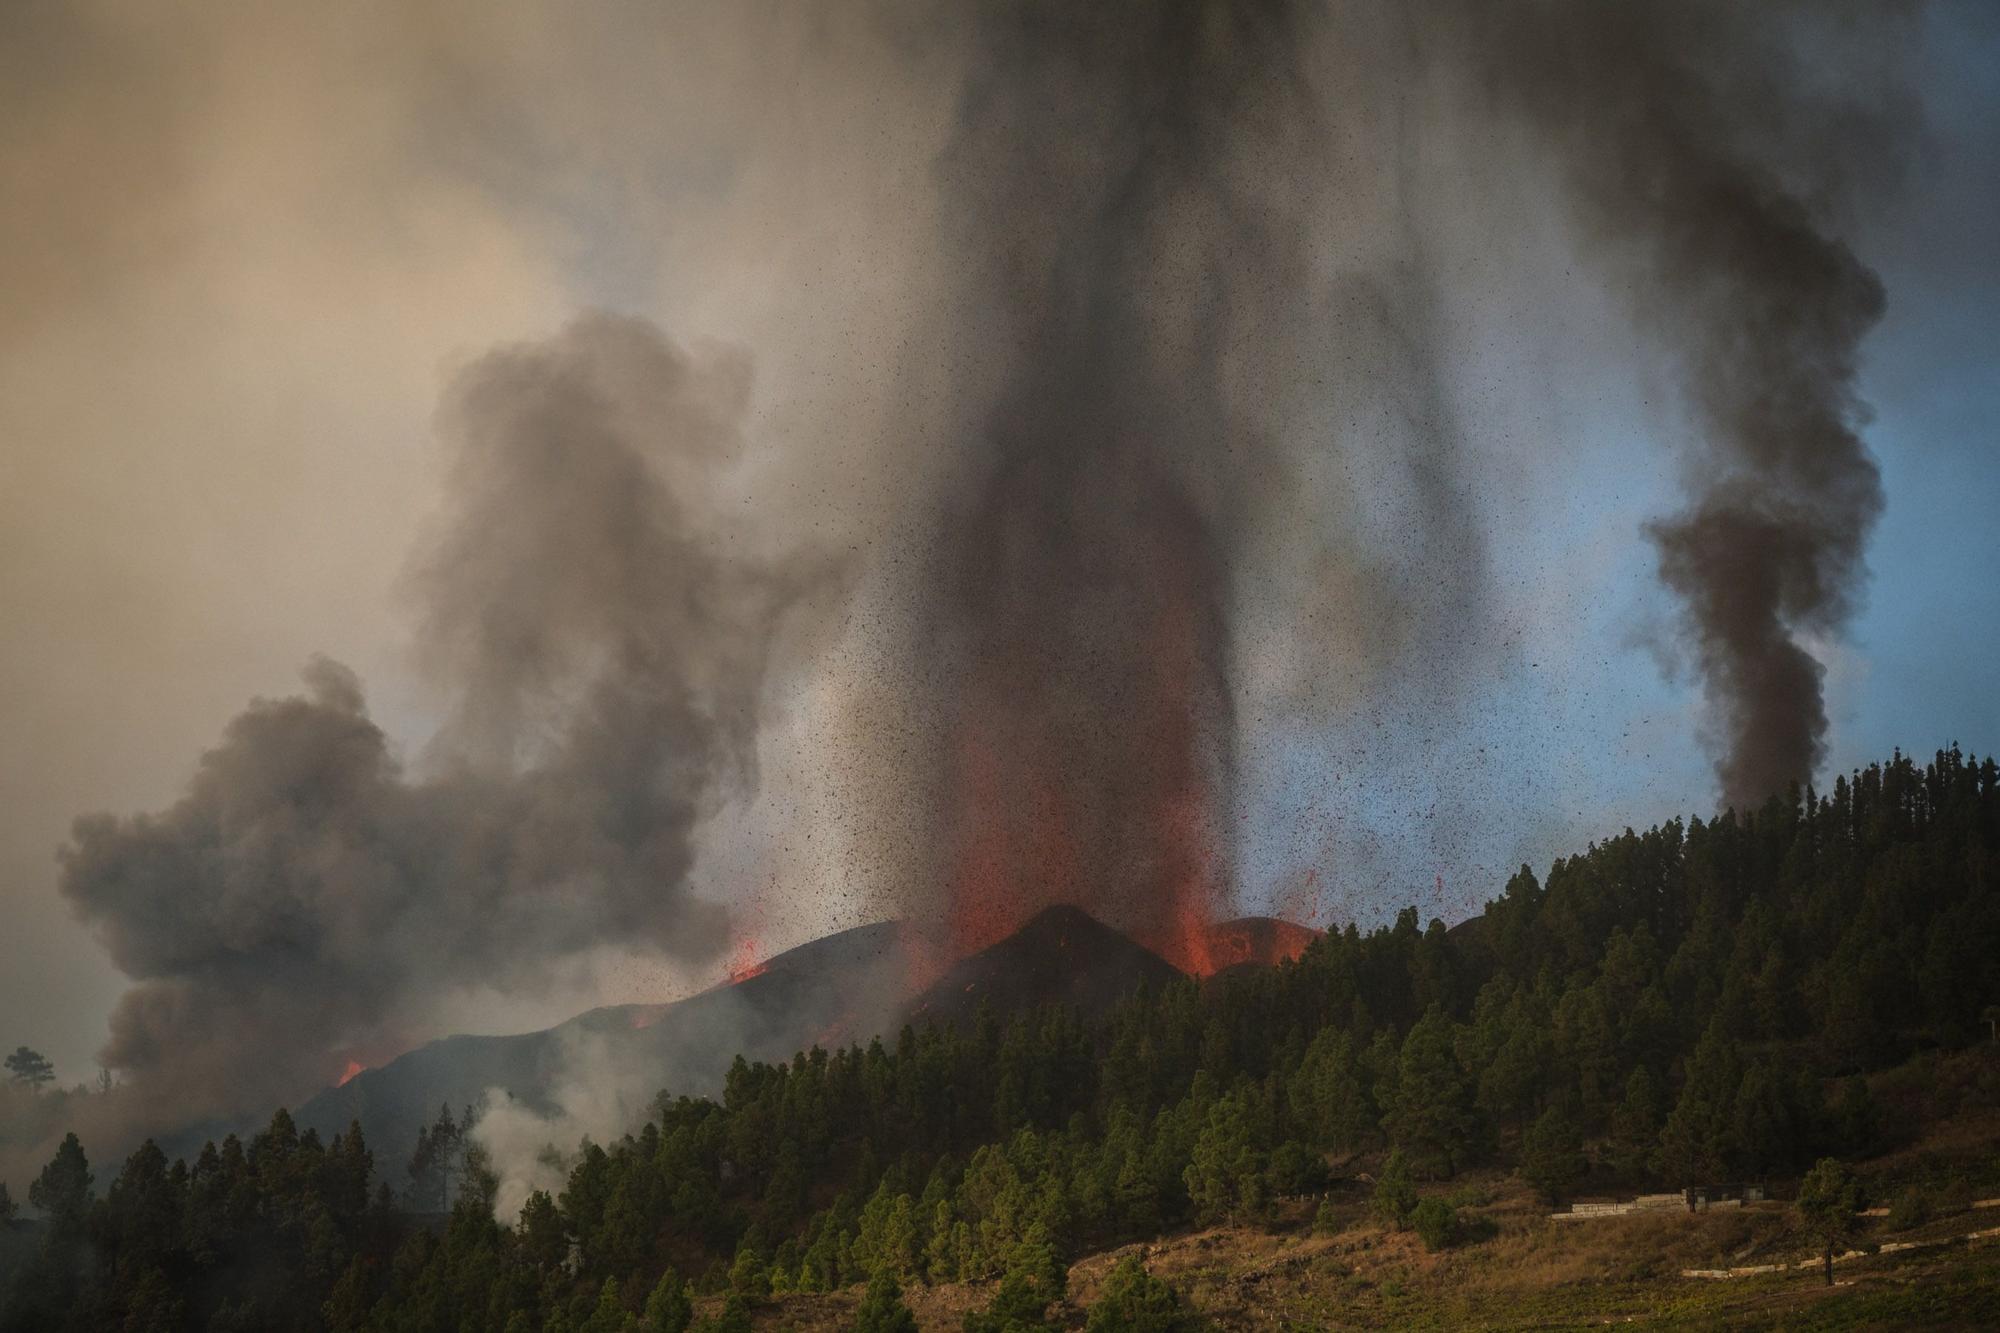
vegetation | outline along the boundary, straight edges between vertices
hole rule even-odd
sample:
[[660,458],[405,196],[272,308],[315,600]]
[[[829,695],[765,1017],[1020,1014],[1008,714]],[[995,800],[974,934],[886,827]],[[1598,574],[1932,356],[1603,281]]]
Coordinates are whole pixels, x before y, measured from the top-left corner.
[[1545,1111],[1523,1137],[1520,1159],[1520,1173],[1548,1203],[1556,1203],[1587,1174],[1589,1163],[1584,1153],[1581,1128],[1565,1106],[1555,1105]]
[[[357,1130],[323,1144],[280,1114],[246,1145],[231,1137],[184,1165],[142,1146],[99,1199],[73,1136],[29,1194],[47,1224],[0,1306],[0,1328],[489,1329],[505,1333],[626,1327],[743,1328],[762,1301],[870,1283],[994,1282],[968,1329],[1036,1329],[1063,1312],[1068,1257],[1207,1223],[1262,1224],[1282,1197],[1323,1187],[1330,1163],[1387,1151],[1374,1188],[1382,1217],[1462,1256],[1479,1252],[1450,1201],[1418,1198],[1420,1180],[1513,1169],[1552,1197],[1587,1183],[1680,1185],[1801,1174],[1815,1159],[1876,1151],[1885,1122],[1859,1075],[1925,1050],[1989,1041],[1987,1010],[1999,996],[2000,769],[1947,750],[1925,767],[1901,757],[1757,810],[1626,833],[1552,865],[1544,881],[1523,867],[1481,917],[1454,932],[1405,912],[1384,929],[1330,933],[1292,965],[1140,993],[1097,1021],[1063,1008],[902,1033],[892,1042],[731,1068],[720,1100],[663,1097],[646,1125],[614,1143],[578,1146],[559,1194],[536,1194],[506,1223],[492,1218],[493,1181],[450,1114],[400,1208]],[[1115,1308],[1160,1313],[1163,1297],[1144,1272],[1120,1278]],[[1395,1290],[1386,1280],[1372,1295],[1397,1323]],[[1845,1198],[1830,1178],[1811,1197]]]
[[22,1044],[2,1062],[12,1080],[37,1092],[45,1085],[55,1081],[54,1064],[39,1052]]
[[1444,1199],[1433,1196],[1421,1200],[1410,1212],[1409,1223],[1427,1249],[1436,1251],[1448,1248],[1458,1237],[1459,1221],[1456,1209]]
[[1860,1184],[1846,1165],[1832,1157],[1819,1161],[1801,1183],[1796,1205],[1805,1232],[1823,1250],[1825,1285],[1833,1286],[1833,1263],[1836,1252],[1846,1247],[1855,1238],[1858,1229],[1856,1215],[1865,1204]]
[[1171,1286],[1149,1274],[1136,1255],[1126,1255],[1113,1270],[1097,1303],[1092,1306],[1086,1325],[1087,1333],[1198,1333],[1207,1323],[1187,1307]]
[[1401,1228],[1408,1224],[1417,1202],[1416,1188],[1400,1148],[1392,1148],[1377,1179],[1372,1199],[1373,1212],[1379,1221],[1392,1228]]
[[892,1273],[884,1267],[871,1278],[865,1297],[856,1316],[855,1333],[918,1333],[915,1317],[903,1300],[900,1287]]

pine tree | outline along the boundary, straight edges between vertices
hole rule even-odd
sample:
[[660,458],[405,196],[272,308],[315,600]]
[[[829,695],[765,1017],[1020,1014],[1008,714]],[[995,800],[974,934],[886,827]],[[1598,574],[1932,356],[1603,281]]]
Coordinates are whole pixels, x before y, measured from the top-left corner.
[[1550,1204],[1557,1202],[1582,1179],[1589,1167],[1582,1150],[1582,1134],[1574,1118],[1560,1103],[1545,1111],[1523,1137],[1520,1174]]
[[530,1194],[522,1208],[516,1230],[520,1253],[535,1268],[543,1274],[553,1273],[561,1268],[568,1259],[569,1243],[562,1218],[550,1196],[545,1191],[537,1190]]
[[1406,1225],[1416,1204],[1416,1193],[1407,1162],[1400,1149],[1392,1149],[1376,1180],[1371,1207],[1376,1217],[1395,1230]]
[[37,1092],[55,1079],[53,1063],[39,1052],[22,1045],[4,1059],[4,1066],[13,1080]]
[[1844,1164],[1832,1157],[1820,1160],[1802,1181],[1795,1206],[1805,1230],[1823,1250],[1825,1285],[1833,1286],[1833,1261],[1837,1250],[1851,1241],[1857,1232],[1856,1215],[1864,1205],[1865,1199],[1860,1184]]
[[732,1294],[741,1297],[746,1304],[755,1306],[769,1299],[771,1292],[770,1276],[766,1262],[758,1246],[747,1238],[738,1248],[728,1276],[729,1289]]
[[693,1318],[693,1306],[690,1292],[678,1273],[670,1267],[662,1275],[649,1295],[644,1308],[642,1327],[646,1333],[684,1333]]
[[1398,1059],[1395,1097],[1384,1125],[1396,1145],[1450,1177],[1466,1159],[1474,1141],[1476,1122],[1467,1081],[1453,1051],[1450,1022],[1435,1006],[1407,1034]]
[[616,1279],[607,1278],[602,1286],[597,1304],[588,1319],[579,1326],[577,1333],[622,1333],[627,1323],[627,1314],[619,1297]]
[[1255,1220],[1263,1216],[1268,1203],[1262,1155],[1256,1149],[1247,1111],[1240,1097],[1229,1096],[1218,1100],[1211,1108],[1183,1175],[1197,1223],[1211,1224],[1227,1220]]
[[1659,1141],[1662,1119],[1662,1098],[1658,1081],[1646,1066],[1642,1065],[1632,1071],[1625,1084],[1624,1096],[1611,1118],[1610,1152],[1611,1164],[1620,1174],[1633,1175],[1644,1170]]
[[1027,1333],[1052,1327],[1046,1318],[1049,1306],[1065,1297],[1068,1273],[1045,1236],[1036,1230],[1014,1247],[1007,1270],[987,1310],[967,1316],[964,1322],[965,1333]]
[[1880,1148],[1882,1140],[1880,1110],[1872,1096],[1866,1078],[1857,1075],[1846,1080],[1840,1097],[1833,1108],[1834,1132],[1843,1151],[1852,1156],[1863,1157],[1871,1155]]
[[750,1333],[753,1327],[748,1304],[740,1294],[731,1293],[726,1299],[722,1308],[716,1315],[703,1319],[691,1326],[695,1333]]
[[871,1279],[864,1299],[856,1314],[855,1333],[916,1333],[918,1326],[914,1315],[902,1298],[901,1290],[892,1272],[885,1267],[877,1270]]
[[28,1189],[28,1202],[48,1215],[51,1231],[58,1235],[81,1234],[91,1201],[91,1189],[94,1179],[89,1170],[87,1158],[76,1135],[71,1132],[65,1136],[55,1155]]

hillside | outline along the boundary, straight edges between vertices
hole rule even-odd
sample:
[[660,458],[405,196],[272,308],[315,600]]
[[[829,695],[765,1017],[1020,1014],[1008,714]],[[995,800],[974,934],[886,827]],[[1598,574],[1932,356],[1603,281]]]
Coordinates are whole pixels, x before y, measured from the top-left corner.
[[[1969,1234],[1969,1204],[2000,1193],[2000,1048],[1988,1031],[2000,1008],[2000,765],[1947,750],[1922,767],[1903,755],[1756,810],[1626,832],[1509,879],[1473,929],[1449,930],[1406,909],[1388,926],[1320,935],[1294,963],[1194,981],[1079,913],[1054,911],[930,989],[933,1010],[993,997],[1034,1006],[993,1022],[921,1023],[905,1039],[731,1066],[719,1100],[681,1096],[632,1134],[538,1157],[550,1186],[501,1218],[476,1157],[441,1158],[430,1178],[460,1173],[459,1205],[439,1231],[369,1202],[371,1149],[357,1138],[302,1136],[288,1117],[179,1171],[151,1147],[99,1175],[110,1187],[92,1204],[81,1150],[66,1144],[46,1173],[66,1189],[52,1239],[17,1283],[0,1328],[147,1326],[165,1307],[277,1328],[612,1329],[649,1304],[674,1309],[690,1286],[709,1315],[702,1333],[819,1319],[873,1274],[894,1274],[926,1315],[991,1301],[997,1326],[1075,1326],[1057,1275],[1075,1271],[1082,1300],[1103,1257],[1147,1246],[1169,1288],[1121,1278],[1131,1299],[1192,1301],[1226,1326],[1560,1326],[1655,1315],[1688,1324],[1791,1319],[1792,1302],[1821,1302],[1800,1270],[1709,1280],[1680,1272],[1796,1263],[1808,1246],[1781,1205],[1707,1216],[1548,1221],[1563,1201],[1760,1181],[1782,1199],[1808,1170],[1854,1170],[1893,1210],[1842,1241]],[[1992,1301],[1984,1239],[1844,1264],[1841,1278],[1869,1302],[1825,1318],[1864,1326],[1979,1323]],[[773,964],[790,1004],[842,969]],[[1374,1219],[1378,1190],[1424,1239]],[[373,1178],[395,1180],[396,1156],[383,1152]],[[742,1025],[733,1038],[793,1043]]]
[[1040,1006],[1061,1004],[1098,1017],[1143,985],[1159,987],[1183,975],[1155,954],[1075,906],[1056,906],[1044,909],[1007,938],[955,964],[906,1006],[905,1017],[911,1022],[966,1022],[985,1004],[999,1019]]
[[[1218,1330],[1347,1329],[1583,1328],[1632,1323],[1692,1328],[1988,1328],[2000,1326],[2000,1097],[2000,1046],[1990,1043],[1947,1057],[1927,1054],[1870,1079],[1875,1095],[1903,1126],[1894,1146],[1863,1164],[1868,1197],[1883,1206],[1863,1224],[1857,1254],[1838,1263],[1836,1285],[1826,1288],[1789,1202],[1780,1200],[1695,1214],[1668,1212],[1581,1222],[1554,1221],[1549,1206],[1513,1173],[1486,1169],[1418,1187],[1421,1195],[1449,1200],[1459,1212],[1458,1238],[1435,1252],[1413,1231],[1387,1227],[1373,1212],[1368,1171],[1335,1181],[1318,1197],[1278,1202],[1262,1223],[1189,1228],[1079,1256],[1068,1270],[1067,1297],[1052,1321],[1074,1325],[1101,1295],[1116,1261],[1133,1254]],[[753,1319],[753,1328],[831,1332],[851,1328],[859,1287],[839,1292],[778,1297]],[[991,1302],[995,1284],[953,1282],[905,1289],[921,1330],[958,1330],[965,1314]],[[1720,1278],[1688,1274],[1775,1266],[1786,1270]],[[1353,1166],[1380,1170],[1379,1156]]]
[[419,1127],[435,1116],[441,1104],[461,1109],[495,1089],[545,1115],[556,1111],[558,1093],[582,1063],[631,1084],[629,1101],[636,1109],[662,1088],[677,1094],[718,1095],[732,1059],[783,1060],[802,1048],[865,1039],[892,1022],[911,964],[904,929],[894,921],[845,930],[777,954],[751,975],[674,1003],[600,1007],[544,1031],[508,1036],[451,1036],[427,1044],[316,1095],[295,1112],[296,1123],[329,1139],[354,1121],[390,1163],[406,1159]]

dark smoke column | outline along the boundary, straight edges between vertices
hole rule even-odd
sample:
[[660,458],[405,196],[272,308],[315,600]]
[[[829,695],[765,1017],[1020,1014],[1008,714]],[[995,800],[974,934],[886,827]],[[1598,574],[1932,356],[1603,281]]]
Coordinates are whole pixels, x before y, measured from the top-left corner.
[[343,666],[316,660],[303,696],[253,702],[201,759],[182,799],[160,813],[80,818],[62,855],[61,891],[133,983],[116,1007],[102,1061],[123,1072],[168,1129],[198,1117],[257,1113],[328,1083],[355,1054],[370,1060],[406,1047],[439,998],[473,986],[530,991],[566,962],[611,944],[701,963],[727,945],[727,908],[692,891],[696,829],[725,802],[754,788],[762,682],[780,618],[823,574],[802,560],[760,562],[733,554],[711,488],[740,455],[751,367],[739,353],[690,353],[644,321],[589,314],[547,341],[494,350],[461,373],[441,419],[452,462],[437,530],[412,575],[424,609],[421,642],[451,709],[430,762],[412,775],[367,713],[360,681]]
[[959,308],[976,323],[977,372],[994,380],[993,411],[970,426],[939,539],[940,576],[930,618],[947,713],[945,849],[957,945],[975,948],[1049,901],[1076,901],[1151,943],[1183,967],[1204,968],[1198,934],[1228,890],[1233,717],[1227,670],[1230,582],[1246,478],[1268,446],[1226,405],[1217,366],[1258,292],[1283,283],[1297,229],[1270,182],[1284,154],[1265,151],[1311,122],[1288,63],[1297,33],[1284,6],[1009,4],[983,10],[959,126],[939,170],[969,288]]
[[1705,442],[1687,511],[1651,526],[1662,579],[1682,600],[1714,725],[1722,803],[1743,809],[1810,777],[1823,757],[1827,724],[1820,663],[1808,649],[1808,637],[1837,632],[1850,618],[1865,575],[1864,544],[1883,503],[1878,470],[1856,430],[1864,411],[1854,391],[1858,345],[1884,309],[1879,281],[1822,222],[1827,206],[1893,176],[1903,102],[1893,79],[1901,17],[1884,5],[1853,13],[1837,6],[1553,4],[1494,7],[1473,30],[1472,56],[1563,162],[1580,220],[1619,262],[1641,319],[1674,358]]

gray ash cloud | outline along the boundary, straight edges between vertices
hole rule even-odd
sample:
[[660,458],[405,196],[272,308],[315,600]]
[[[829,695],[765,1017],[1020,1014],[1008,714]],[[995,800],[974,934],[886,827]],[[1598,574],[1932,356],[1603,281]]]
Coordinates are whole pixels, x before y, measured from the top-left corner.
[[1539,4],[1482,13],[1471,39],[1503,106],[1533,125],[1570,186],[1572,211],[1630,297],[1631,312],[1671,356],[1700,442],[1690,463],[1688,508],[1650,526],[1662,580],[1684,606],[1687,643],[1709,701],[1721,801],[1746,808],[1813,776],[1825,753],[1828,713],[1814,637],[1835,635],[1851,617],[1865,581],[1865,543],[1884,502],[1879,471],[1859,432],[1867,417],[1855,389],[1861,342],[1885,308],[1881,282],[1838,236],[1841,214],[1863,195],[1885,196],[1897,184],[1914,123],[1911,95],[1903,78],[1915,10],[1903,6],[1678,4],[1634,6]]
[[304,695],[254,702],[202,759],[184,797],[157,815],[81,818],[62,856],[61,890],[134,984],[116,1008],[103,1061],[150,1091],[208,1111],[294,1096],[339,1072],[336,1052],[377,1050],[451,987],[526,985],[566,958],[612,943],[700,962],[725,946],[727,909],[690,893],[694,829],[728,797],[754,784],[761,686],[779,615],[820,576],[800,566],[735,559],[708,516],[703,487],[738,456],[749,369],[740,355],[694,356],[642,322],[595,315],[546,342],[493,351],[460,375],[443,418],[451,453],[448,512],[411,574],[423,606],[423,656],[448,686],[453,708],[419,776],[405,770],[347,668],[323,658],[308,666]]
[[[1157,940],[1173,915],[1229,894],[1241,686],[1234,663],[1246,607],[1273,594],[1264,563],[1275,550],[1345,574],[1336,590],[1304,588],[1286,653],[1362,664],[1360,687],[1333,690],[1327,708],[1448,719],[1468,681],[1501,669],[1477,468],[1464,445],[1483,425],[1453,413],[1438,312],[1458,296],[1440,254],[1477,248],[1477,190],[1440,216],[1439,164],[1483,139],[1522,176],[1550,181],[1579,239],[1679,380],[1694,433],[1687,510],[1648,526],[1706,696],[1721,800],[1744,807],[1811,777],[1825,750],[1826,706],[1813,637],[1838,633],[1860,595],[1865,540],[1882,502],[1853,387],[1859,343],[1883,307],[1879,283],[1835,235],[1841,201],[1891,182],[1905,125],[1896,83],[1901,15],[1774,6],[1545,4],[1371,7],[1250,1],[1114,7],[1018,3],[975,6],[966,88],[938,173],[961,283],[948,305],[986,405],[958,425],[925,645],[940,655],[948,800],[940,868],[979,938],[1047,901],[1079,900]],[[1341,502],[1399,511],[1388,538],[1332,533]],[[1280,403],[1309,383],[1334,406],[1306,429],[1284,425]],[[1312,513],[1291,493],[1336,470],[1348,491]],[[1310,620],[1322,593],[1351,613]],[[1355,633],[1354,602],[1381,618]]]
[[[1228,897],[1246,746],[1325,726],[1355,738],[1344,799],[1435,840],[1492,841],[1481,816],[1534,803],[1530,755],[1476,793],[1452,737],[1509,668],[1494,552],[1480,389],[1457,382],[1458,320],[1494,305],[1527,330],[1561,298],[1522,288],[1513,259],[1559,217],[1665,361],[1686,414],[1688,505],[1649,529],[1711,707],[1722,798],[1748,804],[1812,773],[1826,742],[1818,637],[1838,635],[1858,599],[1881,484],[1860,437],[1855,360],[1884,296],[1839,236],[1845,202],[1891,185],[1908,130],[1898,65],[1906,18],[1890,7],[1707,4],[1215,3],[827,7],[690,16],[706,48],[659,15],[495,29],[489,46],[441,41],[465,15],[425,10],[385,80],[404,95],[360,124],[416,123],[371,182],[443,178],[567,261],[609,245],[621,271],[642,271],[660,237],[756,286],[795,379],[787,448],[763,459],[754,543],[720,520],[715,488],[742,451],[749,369],[742,356],[688,352],[641,323],[602,317],[478,360],[448,396],[447,517],[413,562],[422,652],[450,707],[421,764],[403,764],[348,672],[318,663],[302,696],[255,703],[230,725],[177,804],[150,815],[82,819],[62,860],[62,892],[130,978],[105,1061],[191,1109],[256,1105],[330,1077],[334,1052],[399,1035],[436,995],[473,984],[526,987],[562,960],[609,942],[699,961],[724,942],[725,910],[690,893],[696,829],[755,780],[761,704],[785,611],[832,576],[822,561],[772,561],[773,534],[822,531],[872,568],[866,711],[793,733],[836,823],[863,829],[867,910],[934,911],[966,862],[989,854],[1016,918],[1057,890],[1153,933],[1166,904]],[[1358,842],[1326,874],[1397,901],[1442,858],[1431,845],[1370,856]],[[314,49],[273,16],[270,51]],[[851,302],[808,294],[819,273]]]

